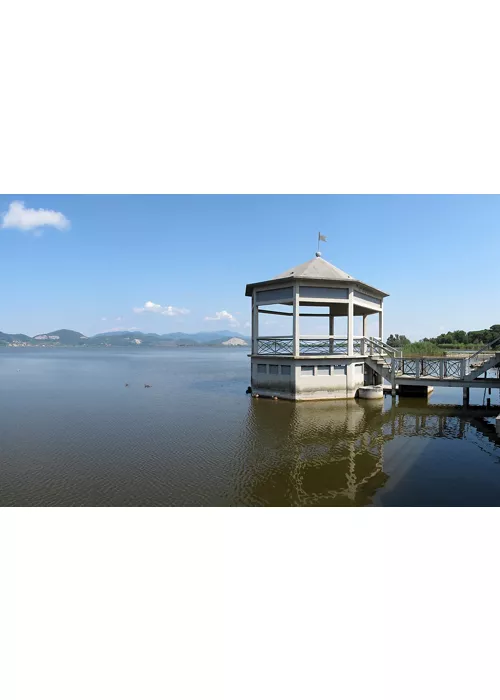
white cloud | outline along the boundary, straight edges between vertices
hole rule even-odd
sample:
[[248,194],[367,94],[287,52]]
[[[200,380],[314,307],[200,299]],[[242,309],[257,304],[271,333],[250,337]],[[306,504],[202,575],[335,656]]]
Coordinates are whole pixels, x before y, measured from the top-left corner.
[[172,306],[162,306],[151,301],[147,301],[143,307],[135,308],[133,309],[134,313],[156,313],[161,315],[170,316],[185,315],[190,313],[189,309],[183,308],[179,308]]
[[204,321],[228,321],[230,326],[237,326],[240,324],[235,317],[230,313],[225,310],[219,312],[216,312],[215,317],[208,317],[210,316],[205,317]]
[[102,316],[101,321],[107,321],[107,317],[103,317]]
[[245,321],[244,328],[250,328],[251,326],[251,324],[248,320],[246,323]]
[[35,231],[35,235],[42,235],[36,229],[42,226],[50,226],[64,231],[70,227],[70,221],[60,212],[42,209],[27,209],[22,201],[14,201],[10,203],[8,211],[3,214],[2,228],[6,228],[19,229],[25,231]]

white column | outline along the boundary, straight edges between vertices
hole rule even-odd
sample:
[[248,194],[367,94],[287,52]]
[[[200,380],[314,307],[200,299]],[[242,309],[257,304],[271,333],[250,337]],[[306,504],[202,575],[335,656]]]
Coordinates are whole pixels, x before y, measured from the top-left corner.
[[293,309],[293,352],[294,356],[298,356],[300,353],[300,334],[299,321],[300,317],[299,288],[298,284],[294,284]]
[[252,297],[252,354],[258,354],[258,337],[259,333],[258,310],[258,306],[256,300],[256,293],[254,289]]
[[381,308],[381,310],[379,313],[379,334],[380,340],[384,341],[383,340],[383,311]]
[[362,335],[363,337],[361,341],[361,355],[365,355],[368,348],[365,339],[367,336],[367,316],[365,313],[362,318],[363,318],[362,325]]
[[353,351],[354,311],[354,292],[353,287],[349,288],[348,309],[348,322],[347,326],[348,330],[348,355],[351,356],[355,353]]

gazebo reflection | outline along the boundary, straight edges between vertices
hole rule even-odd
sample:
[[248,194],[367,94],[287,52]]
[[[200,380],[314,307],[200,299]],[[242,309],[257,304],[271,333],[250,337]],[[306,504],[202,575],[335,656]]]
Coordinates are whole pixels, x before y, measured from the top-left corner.
[[249,402],[248,426],[256,437],[254,451],[257,461],[261,450],[266,469],[262,469],[257,462],[251,472],[251,483],[247,483],[253,502],[267,505],[324,506],[368,505],[377,489],[382,486],[387,478],[383,471],[384,441],[380,426],[383,409],[382,402],[365,402],[350,401],[293,403],[289,402],[276,402],[265,400]]

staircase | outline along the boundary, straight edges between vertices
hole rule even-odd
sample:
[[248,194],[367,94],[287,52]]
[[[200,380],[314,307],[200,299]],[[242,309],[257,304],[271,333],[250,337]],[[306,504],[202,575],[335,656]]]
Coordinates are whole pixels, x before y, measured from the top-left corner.
[[372,337],[370,338],[364,338],[364,345],[367,356],[365,361],[372,370],[385,379],[390,382],[392,381],[392,373],[393,361],[397,358],[401,357],[401,351],[394,348],[388,345],[382,341]]
[[391,381],[392,363],[392,358],[388,358],[383,356],[370,356],[366,361],[370,368],[380,375],[385,379],[390,382]]
[[468,361],[468,372],[465,377],[470,380],[479,378],[481,374],[485,373],[490,369],[494,368],[500,365],[500,353],[496,353],[495,355],[491,356],[482,362],[482,364],[471,364],[470,358]]
[[[500,368],[500,336],[493,341],[479,350],[468,358],[436,357],[423,357],[403,358],[401,352],[376,339],[370,338],[364,338],[366,356],[365,363],[380,376],[392,384],[397,380],[407,379],[411,381],[423,379],[439,382],[439,380],[454,381],[458,383],[474,381],[482,382],[488,379],[487,374],[488,370],[495,368]],[[480,378],[484,373],[485,379]],[[500,374],[496,384],[500,379]]]

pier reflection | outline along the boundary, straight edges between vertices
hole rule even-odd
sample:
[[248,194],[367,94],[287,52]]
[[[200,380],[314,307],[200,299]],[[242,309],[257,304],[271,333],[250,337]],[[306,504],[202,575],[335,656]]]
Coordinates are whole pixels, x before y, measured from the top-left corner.
[[[252,441],[252,463],[241,481],[245,500],[255,504],[307,506],[358,506],[374,504],[374,496],[390,481],[394,485],[409,474],[431,438],[443,438],[455,441],[479,434],[496,449],[500,441],[491,425],[484,418],[488,411],[469,411],[460,406],[429,405],[426,398],[401,398],[393,402],[389,397],[382,401],[309,402],[297,403],[263,400],[250,401],[247,427]],[[400,439],[416,437],[425,438],[420,441]],[[491,409],[488,414],[492,415],[499,409]],[[387,449],[390,445],[391,449],[387,459]]]

